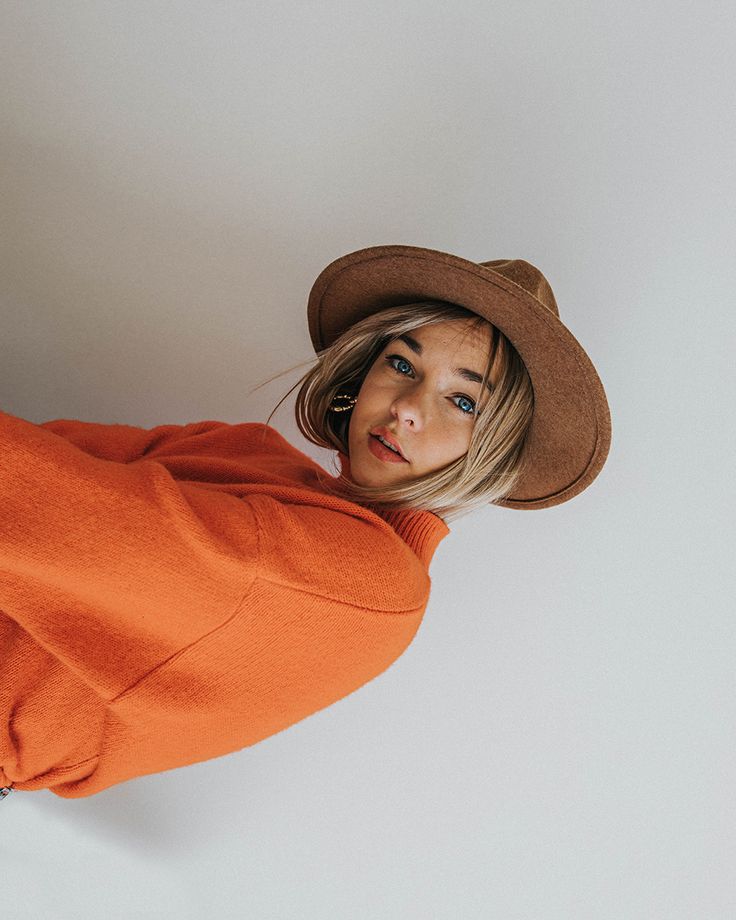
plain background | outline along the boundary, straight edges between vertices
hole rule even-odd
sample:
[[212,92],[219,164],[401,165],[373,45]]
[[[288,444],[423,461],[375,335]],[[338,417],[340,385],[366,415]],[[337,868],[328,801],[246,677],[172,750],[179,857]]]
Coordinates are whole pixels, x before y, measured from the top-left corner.
[[[553,285],[562,318],[592,358],[608,394],[614,426],[610,457],[596,481],[572,502],[535,512],[487,507],[454,524],[431,564],[432,596],[413,645],[389,670],[351,696],[258,745],[216,760],[125,783],[87,799],[64,800],[47,791],[11,794],[0,806],[3,919],[244,918],[255,920],[722,920],[736,916],[734,534],[735,88],[732,2],[457,2],[126,2],[2,3],[2,271],[0,393],[3,409],[32,421],[66,418],[144,426],[201,420],[262,421],[308,365],[254,392],[263,379],[313,357],[306,321],[306,295],[323,266],[363,246],[400,242],[448,251],[470,259],[524,258],[538,266]],[[293,420],[293,393],[271,423],[329,470],[331,455],[304,442]]]

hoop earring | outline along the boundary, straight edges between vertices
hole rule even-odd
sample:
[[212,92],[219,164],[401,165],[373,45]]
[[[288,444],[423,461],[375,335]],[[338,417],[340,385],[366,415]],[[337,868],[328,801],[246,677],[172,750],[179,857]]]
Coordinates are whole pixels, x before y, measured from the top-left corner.
[[[329,407],[329,411],[338,412],[350,411],[354,406],[358,398],[347,393],[339,393],[334,396],[331,404]],[[338,404],[338,401],[343,401],[342,405]]]

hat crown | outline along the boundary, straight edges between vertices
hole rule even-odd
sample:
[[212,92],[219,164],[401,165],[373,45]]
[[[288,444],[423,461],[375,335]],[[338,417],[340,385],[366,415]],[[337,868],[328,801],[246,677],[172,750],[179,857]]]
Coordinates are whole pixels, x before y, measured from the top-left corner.
[[529,262],[521,259],[512,260],[504,259],[500,259],[477,263],[491,269],[498,274],[511,281],[536,299],[559,319],[559,312],[555,298],[550,285],[542,272]]

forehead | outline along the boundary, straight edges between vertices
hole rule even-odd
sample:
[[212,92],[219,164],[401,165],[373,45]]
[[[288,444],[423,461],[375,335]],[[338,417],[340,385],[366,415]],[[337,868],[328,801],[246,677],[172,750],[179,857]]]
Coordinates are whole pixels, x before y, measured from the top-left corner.
[[489,326],[484,325],[479,328],[475,327],[470,319],[459,318],[455,320],[447,320],[419,327],[412,331],[412,336],[423,344],[428,349],[440,349],[474,355],[478,360],[485,361],[489,355],[491,339]]
[[[420,353],[423,361],[436,361],[449,366],[462,376],[477,378],[478,382],[482,379],[490,353],[491,343],[491,328],[487,323],[478,327],[473,325],[473,319],[459,318],[430,324],[416,328],[406,335],[416,343],[416,347],[412,346],[412,351]],[[491,385],[495,385],[499,380],[502,356],[498,350],[490,374]]]

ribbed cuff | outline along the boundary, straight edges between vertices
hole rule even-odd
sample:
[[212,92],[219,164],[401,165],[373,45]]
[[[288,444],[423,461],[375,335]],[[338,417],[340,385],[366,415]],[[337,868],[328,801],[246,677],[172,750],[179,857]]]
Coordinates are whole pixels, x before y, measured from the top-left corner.
[[450,532],[449,527],[441,518],[429,511],[400,509],[396,510],[374,509],[379,516],[386,521],[409,546],[428,568],[438,545]]

